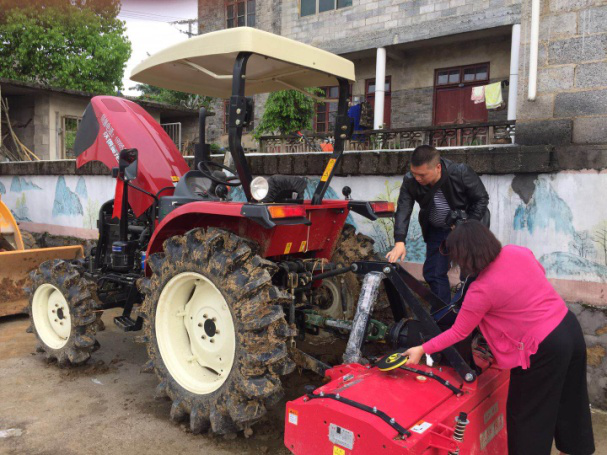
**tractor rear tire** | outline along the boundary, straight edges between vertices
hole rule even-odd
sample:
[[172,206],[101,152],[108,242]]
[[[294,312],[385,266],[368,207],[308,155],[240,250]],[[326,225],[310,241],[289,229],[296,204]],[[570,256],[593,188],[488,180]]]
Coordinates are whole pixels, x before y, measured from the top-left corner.
[[94,297],[94,284],[83,277],[83,269],[78,265],[59,259],[43,262],[38,268],[30,273],[32,284],[26,291],[30,294],[28,310],[31,324],[27,331],[35,334],[38,340],[37,351],[45,354],[48,361],[56,360],[60,367],[84,364],[98,346],[95,337],[95,327],[97,303]]
[[172,401],[170,419],[177,422],[188,419],[192,433],[210,432],[217,434],[227,434],[248,429],[284,396],[280,376],[292,372],[295,365],[288,357],[286,340],[290,330],[285,320],[282,305],[289,302],[289,296],[272,284],[271,276],[278,270],[275,264],[256,255],[250,242],[224,230],[211,228],[194,230],[166,239],[163,252],[151,255],[149,259],[152,275],[140,284],[145,297],[143,311],[145,339],[150,360],[145,368],[154,370],[160,382],[156,396],[168,396]]
[[[321,310],[320,313],[326,316],[338,319],[353,320],[361,287],[361,278],[353,272],[349,272],[335,277],[328,283],[322,283],[334,293],[339,294],[340,300],[334,299],[329,308]],[[374,260],[378,260],[377,256],[374,251],[374,240],[367,236],[356,232],[355,227],[349,224],[345,224],[337,244],[333,255],[331,261],[339,267],[345,267],[356,261]],[[341,299],[345,300],[344,306]]]

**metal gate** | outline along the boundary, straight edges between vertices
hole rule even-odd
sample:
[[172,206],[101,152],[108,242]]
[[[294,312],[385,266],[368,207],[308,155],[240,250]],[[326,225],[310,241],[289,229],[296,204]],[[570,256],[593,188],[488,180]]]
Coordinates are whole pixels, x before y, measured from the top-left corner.
[[169,123],[161,124],[162,127],[173,141],[177,147],[180,152],[182,151],[182,144],[181,125],[180,121],[175,123]]

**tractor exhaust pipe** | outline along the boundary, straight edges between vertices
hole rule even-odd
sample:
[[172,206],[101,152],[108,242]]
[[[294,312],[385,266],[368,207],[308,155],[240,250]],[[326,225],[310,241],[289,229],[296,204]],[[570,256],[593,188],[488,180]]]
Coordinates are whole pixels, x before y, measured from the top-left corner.
[[208,114],[206,108],[202,107],[199,112],[199,143],[195,144],[194,163],[194,170],[198,169],[198,164],[202,161],[210,161],[210,145],[206,143],[206,118]]
[[382,272],[370,272],[365,275],[362,285],[356,312],[353,322],[351,331],[343,358],[345,364],[352,363],[359,363],[362,357],[361,348],[367,329],[370,315],[372,311],[376,301],[381,283],[385,276]]

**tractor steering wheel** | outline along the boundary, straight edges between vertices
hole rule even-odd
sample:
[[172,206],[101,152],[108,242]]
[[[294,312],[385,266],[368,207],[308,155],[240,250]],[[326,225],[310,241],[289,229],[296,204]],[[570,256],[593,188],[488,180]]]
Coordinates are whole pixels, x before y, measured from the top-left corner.
[[[203,176],[209,179],[214,183],[223,185],[227,186],[236,187],[242,185],[242,183],[237,175],[237,171],[222,164],[217,163],[210,161],[200,161],[197,166],[199,171],[203,174]],[[218,168],[229,172],[234,175],[223,180],[217,177],[213,173],[212,168],[213,166]]]

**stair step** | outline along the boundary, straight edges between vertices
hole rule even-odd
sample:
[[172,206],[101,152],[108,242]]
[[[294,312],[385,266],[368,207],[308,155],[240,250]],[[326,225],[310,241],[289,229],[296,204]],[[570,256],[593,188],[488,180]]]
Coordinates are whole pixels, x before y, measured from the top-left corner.
[[114,323],[120,328],[126,332],[131,331],[137,331],[141,329],[143,321],[142,318],[138,317],[137,320],[134,320],[128,316],[121,315],[123,316],[118,316],[114,318]]

